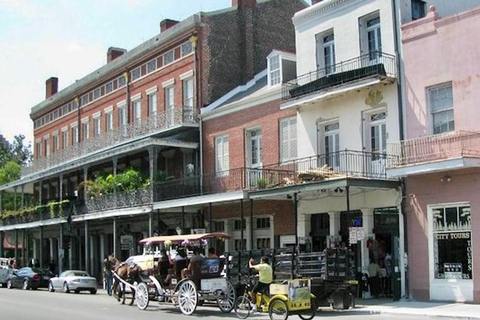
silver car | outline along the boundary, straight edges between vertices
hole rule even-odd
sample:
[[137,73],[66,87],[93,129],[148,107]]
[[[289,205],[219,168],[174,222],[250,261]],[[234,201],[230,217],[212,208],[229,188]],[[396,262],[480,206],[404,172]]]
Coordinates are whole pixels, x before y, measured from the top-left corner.
[[86,271],[74,270],[66,270],[56,277],[51,278],[48,287],[48,291],[53,292],[56,290],[63,290],[63,292],[68,293],[71,291],[78,293],[81,291],[90,291],[91,294],[96,294],[97,290],[97,282],[96,278],[90,276]]

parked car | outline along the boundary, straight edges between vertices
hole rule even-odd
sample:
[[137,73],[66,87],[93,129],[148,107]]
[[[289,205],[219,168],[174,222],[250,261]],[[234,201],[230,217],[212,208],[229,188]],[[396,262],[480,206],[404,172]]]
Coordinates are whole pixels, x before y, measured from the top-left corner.
[[97,290],[97,282],[96,278],[90,276],[86,271],[74,270],[66,270],[58,276],[51,278],[48,285],[48,291],[53,292],[56,290],[63,290],[63,292],[68,293],[71,291],[78,293],[81,291],[90,291],[91,294],[96,294]]
[[31,289],[35,290],[39,288],[48,288],[48,284],[50,279],[53,275],[50,271],[44,269],[33,267],[24,267],[14,271],[8,278],[7,283],[7,288],[21,288],[25,290]]

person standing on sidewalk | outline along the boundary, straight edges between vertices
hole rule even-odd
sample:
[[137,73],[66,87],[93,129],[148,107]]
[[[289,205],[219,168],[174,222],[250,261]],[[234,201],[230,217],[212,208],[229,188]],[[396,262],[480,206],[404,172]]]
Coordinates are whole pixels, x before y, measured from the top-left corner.
[[112,275],[111,264],[108,256],[106,256],[103,262],[103,266],[104,280],[105,285],[106,287],[107,293],[110,297],[112,294]]

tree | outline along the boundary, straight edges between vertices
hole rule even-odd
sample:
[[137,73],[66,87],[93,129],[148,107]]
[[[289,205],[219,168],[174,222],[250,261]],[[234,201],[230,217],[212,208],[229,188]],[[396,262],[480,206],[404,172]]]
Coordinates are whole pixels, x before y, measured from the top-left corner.
[[26,165],[31,162],[32,159],[31,144],[25,145],[24,141],[25,136],[21,134],[15,136],[12,145],[0,134],[0,168],[3,168],[8,161],[13,161],[20,165]]
[[17,180],[20,178],[21,170],[21,165],[14,161],[8,161],[4,166],[0,168],[0,185],[6,184],[6,183]]

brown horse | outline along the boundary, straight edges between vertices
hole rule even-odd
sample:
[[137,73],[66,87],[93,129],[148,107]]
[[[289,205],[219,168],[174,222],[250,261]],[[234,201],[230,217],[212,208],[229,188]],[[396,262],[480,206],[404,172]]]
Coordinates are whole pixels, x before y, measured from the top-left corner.
[[[139,277],[142,270],[140,266],[134,263],[131,265],[129,265],[125,262],[121,262],[112,255],[108,255],[108,261],[110,265],[110,269],[121,279],[127,282],[132,283],[139,280]],[[123,284],[119,281],[117,277],[114,277],[113,286],[112,292],[119,302],[122,298],[122,305],[125,301],[123,294],[125,288]],[[132,301],[133,304],[133,298]]]

